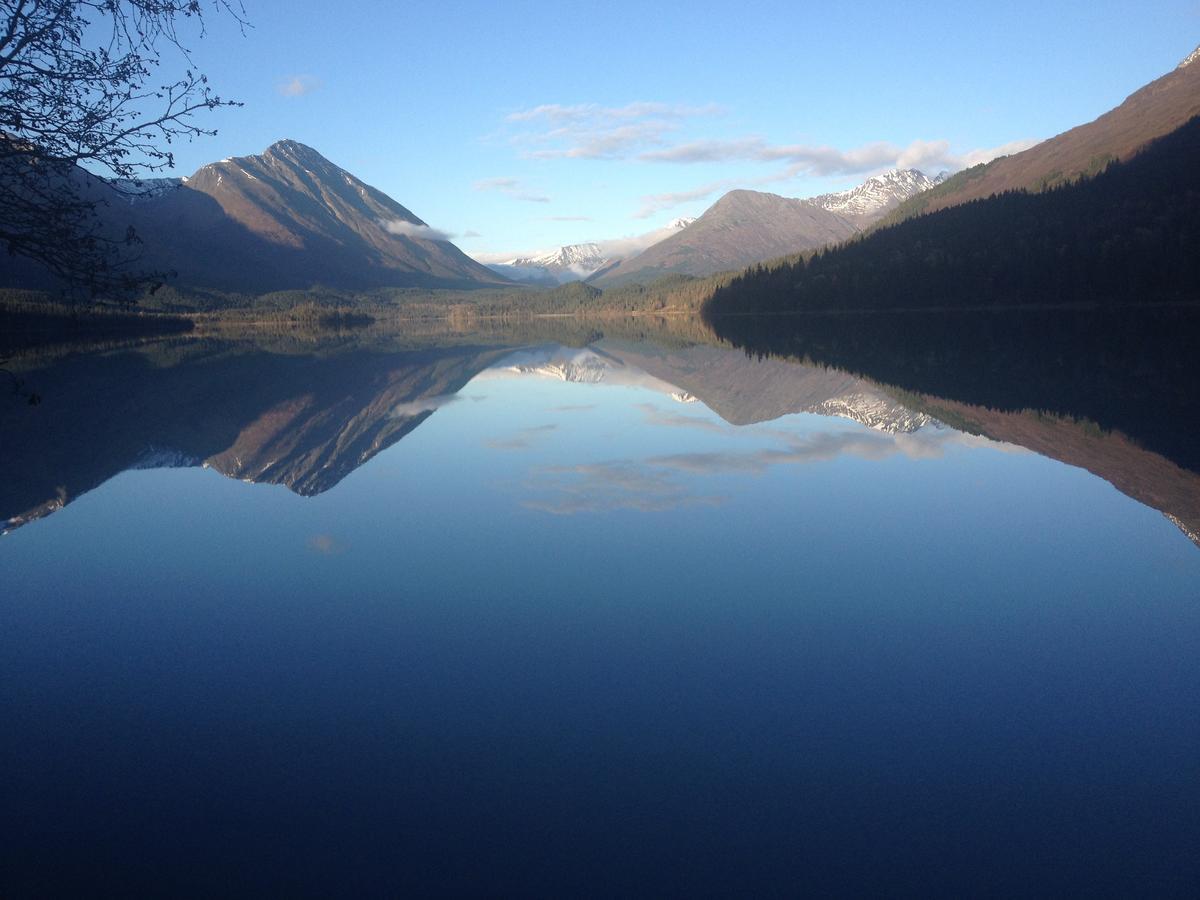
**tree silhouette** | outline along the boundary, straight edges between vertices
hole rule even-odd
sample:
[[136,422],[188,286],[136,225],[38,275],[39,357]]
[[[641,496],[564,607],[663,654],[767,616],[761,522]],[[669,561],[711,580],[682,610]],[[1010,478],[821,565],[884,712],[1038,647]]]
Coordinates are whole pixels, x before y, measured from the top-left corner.
[[[156,277],[137,270],[137,236],[130,227],[122,231],[104,223],[99,211],[124,191],[137,190],[139,178],[173,166],[172,142],[216,133],[193,122],[196,112],[240,104],[220,98],[210,87],[206,76],[196,71],[184,42],[184,32],[203,37],[205,9],[228,14],[244,28],[244,7],[236,0],[0,0],[0,240],[11,255],[35,260],[70,286],[93,295],[126,292]],[[179,76],[163,78],[158,72],[167,60],[183,67]]]

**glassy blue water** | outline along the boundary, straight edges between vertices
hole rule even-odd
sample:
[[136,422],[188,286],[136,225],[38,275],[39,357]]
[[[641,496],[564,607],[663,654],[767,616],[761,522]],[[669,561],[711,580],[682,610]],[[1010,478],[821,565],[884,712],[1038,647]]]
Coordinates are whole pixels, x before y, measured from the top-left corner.
[[[407,424],[401,439],[352,447],[345,422],[308,387],[242,417],[223,457],[160,442],[136,459],[189,465],[128,469],[0,538],[0,782],[4,798],[4,894],[436,893],[440,894],[1055,893],[1187,894],[1200,880],[1200,551],[1173,522],[1083,469],[933,422],[863,422],[811,412],[714,411],[694,394],[600,346],[594,360],[563,348],[492,353],[461,385],[421,387],[357,415]],[[296,448],[282,422],[296,410],[342,430],[303,460],[303,479],[341,466],[340,447],[355,455],[346,475],[306,497],[270,480]],[[743,367],[761,365],[736,354],[705,363]],[[323,381],[338,403],[349,391]]]

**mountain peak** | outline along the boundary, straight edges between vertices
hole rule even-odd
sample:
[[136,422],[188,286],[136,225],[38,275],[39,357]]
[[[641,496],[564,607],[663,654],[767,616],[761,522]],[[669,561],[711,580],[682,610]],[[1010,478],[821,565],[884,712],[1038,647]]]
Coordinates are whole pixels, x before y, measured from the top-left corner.
[[265,154],[271,154],[278,155],[285,154],[321,156],[316,150],[300,142],[290,139],[282,139],[273,143],[266,149]]
[[777,194],[741,188],[736,188],[725,193],[709,208],[724,211],[735,210],[743,207],[756,208],[767,207],[774,203],[782,202],[786,203],[787,199]]
[[660,229],[638,236],[601,241],[592,241],[562,246],[550,252],[521,255],[503,262],[491,264],[493,270],[524,283],[541,284],[559,284],[579,280],[585,281],[601,276],[627,258],[635,256],[647,248],[685,229],[696,220],[691,217],[678,217]]
[[272,144],[261,154],[264,158],[292,165],[298,165],[302,168],[311,169],[329,168],[342,171],[312,147],[291,139],[283,139]]
[[519,267],[543,267],[555,269],[586,269],[588,274],[606,262],[601,246],[595,242],[586,242],[559,247],[557,250],[538,256],[518,258],[509,261],[507,265]]
[[869,178],[857,187],[812,198],[811,202],[827,210],[854,220],[875,220],[902,202],[932,187],[936,182],[917,169],[894,169]]
[[292,139],[278,140],[258,155],[229,157],[203,166],[187,179],[187,192],[162,192],[163,203],[173,200],[173,207],[147,213],[161,218],[158,228],[176,230],[178,217],[192,217],[204,225],[206,245],[220,250],[206,267],[199,266],[200,257],[169,268],[186,270],[186,277],[196,284],[238,290],[271,290],[320,284],[358,288],[366,286],[453,286],[504,283],[497,275],[467,257],[442,234],[392,198],[330,161],[315,149]]
[[1199,60],[1200,60],[1200,47],[1198,47],[1178,64],[1177,69],[1182,69]]

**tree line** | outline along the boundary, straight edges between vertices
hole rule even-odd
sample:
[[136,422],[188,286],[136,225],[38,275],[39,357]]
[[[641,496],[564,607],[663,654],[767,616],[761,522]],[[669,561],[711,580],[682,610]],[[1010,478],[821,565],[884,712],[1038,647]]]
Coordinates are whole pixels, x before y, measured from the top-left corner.
[[1042,193],[1009,192],[908,220],[822,252],[750,268],[717,289],[705,309],[709,317],[728,313],[818,310],[919,309],[1096,303],[1147,303],[1200,300],[1200,136],[1200,116],[1123,162],[1111,162],[1093,178],[1056,186]]

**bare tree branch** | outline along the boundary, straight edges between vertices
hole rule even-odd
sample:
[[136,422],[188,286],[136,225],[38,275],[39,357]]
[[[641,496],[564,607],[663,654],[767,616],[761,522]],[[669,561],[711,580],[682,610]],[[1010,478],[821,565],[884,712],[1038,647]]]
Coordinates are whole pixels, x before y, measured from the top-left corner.
[[[173,166],[173,142],[217,133],[195,122],[196,113],[240,104],[215,94],[204,75],[195,70],[183,33],[203,38],[205,11],[230,15],[243,31],[247,26],[240,0],[0,0],[0,249],[41,263],[68,284],[92,294],[125,294],[162,276],[137,270],[139,237],[131,231],[115,235],[103,225],[103,212],[112,191],[100,177],[129,182]],[[155,75],[170,57],[183,66],[183,75],[161,82]]]

